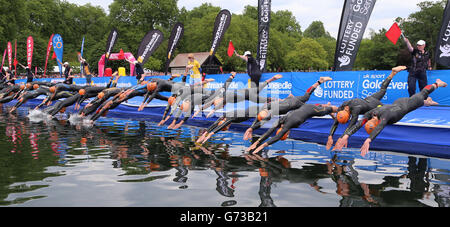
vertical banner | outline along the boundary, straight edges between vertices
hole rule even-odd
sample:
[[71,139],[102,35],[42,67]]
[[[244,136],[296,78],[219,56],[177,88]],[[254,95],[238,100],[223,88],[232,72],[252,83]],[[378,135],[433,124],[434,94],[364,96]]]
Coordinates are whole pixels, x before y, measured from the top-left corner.
[[[83,36],[82,44],[81,46],[80,57],[83,58],[84,48],[85,37]],[[84,68],[82,63],[80,63],[81,75],[84,75]]]
[[149,58],[153,53],[161,44],[163,42],[164,36],[162,32],[158,30],[152,30],[147,33],[142,40],[138,50],[137,56],[138,56],[137,60],[140,64],[144,65],[148,60]]
[[8,54],[9,70],[12,70],[12,46],[11,42],[8,42],[7,46]]
[[1,71],[3,71],[3,68],[5,60],[7,53],[7,49],[5,49],[2,60]]
[[[214,27],[213,38],[212,45],[210,51],[210,56],[214,56],[229,26],[231,22],[231,13],[227,10],[224,10],[220,11],[216,18],[215,24]],[[212,60],[212,57],[209,59]]]
[[34,41],[32,36],[29,36],[27,40],[27,65],[29,69],[31,69],[32,63],[33,53],[34,45]]
[[270,17],[271,19],[271,0],[258,0],[258,33],[259,37],[258,38],[257,56],[257,61],[260,67],[261,72],[265,72],[267,67],[267,58],[269,43]]
[[334,71],[351,71],[355,62],[360,45],[376,1],[377,0],[346,0],[344,4],[339,31],[336,48],[335,56]]
[[112,31],[111,31],[106,44],[105,58],[105,62],[104,67],[106,67],[110,56],[117,41],[118,36],[118,32],[117,29],[113,28]]
[[14,68],[14,72],[16,78],[17,76],[17,62],[18,64],[17,57],[17,40],[15,40],[15,44],[14,59],[14,64],[13,62]]
[[435,55],[436,63],[442,66],[444,66],[448,68],[450,67],[450,4],[450,0],[448,0],[445,8],[442,22],[442,26],[438,37],[435,51]]
[[167,58],[165,66],[165,75],[167,75],[169,66],[171,59],[172,56],[179,42],[184,34],[184,27],[182,23],[176,23],[172,31],[171,35],[169,38],[168,48],[167,53]]
[[53,42],[52,40],[54,53],[56,55],[56,59],[59,67],[60,73],[61,76],[63,73],[62,69],[63,59],[63,40],[61,36],[62,35],[56,34],[53,37]]
[[45,64],[44,74],[44,78],[46,76],[46,72],[47,68],[48,60],[51,50],[52,47],[54,34],[52,34],[49,40],[47,48],[47,52]]

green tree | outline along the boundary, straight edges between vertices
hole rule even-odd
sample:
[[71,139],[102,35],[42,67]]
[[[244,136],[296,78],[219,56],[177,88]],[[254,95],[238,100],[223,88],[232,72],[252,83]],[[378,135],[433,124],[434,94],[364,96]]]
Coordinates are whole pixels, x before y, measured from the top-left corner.
[[288,52],[287,57],[287,70],[295,71],[300,70],[325,70],[329,68],[328,62],[324,59],[326,59],[327,53],[324,49],[318,42],[313,39],[309,38],[305,38],[297,44],[292,49],[292,51]]
[[323,22],[319,21],[313,21],[308,28],[304,31],[303,35],[306,37],[317,39],[322,37],[329,38],[331,39],[331,35],[325,29]]

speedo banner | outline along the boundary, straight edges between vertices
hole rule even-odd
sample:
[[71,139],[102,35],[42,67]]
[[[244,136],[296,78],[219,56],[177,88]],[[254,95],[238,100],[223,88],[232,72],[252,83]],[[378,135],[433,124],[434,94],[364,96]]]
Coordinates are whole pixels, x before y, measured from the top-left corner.
[[165,75],[167,75],[168,70],[171,58],[179,42],[184,34],[184,27],[182,23],[177,23],[174,27],[172,31],[171,36],[169,37],[167,54],[167,58],[165,68]]
[[55,34],[52,41],[54,53],[55,53],[56,57],[60,72],[60,75],[64,74],[63,73],[62,66],[63,68],[63,40],[60,34]]
[[344,4],[336,47],[334,67],[334,71],[351,71],[356,60],[357,55],[361,42],[372,12],[376,2],[376,0],[346,0]]
[[144,65],[148,60],[150,56],[154,53],[164,40],[164,36],[162,32],[158,30],[152,30],[147,33],[144,37],[139,47],[137,55],[138,56],[137,60],[140,64]]
[[118,38],[118,32],[115,28],[111,31],[106,44],[105,59],[105,65],[106,67],[110,56],[116,43]]
[[29,36],[27,40],[27,65],[29,69],[31,69],[33,56],[34,42],[33,37],[31,36]]
[[8,42],[7,46],[8,56],[9,70],[12,70],[12,46],[11,42]]
[[52,34],[50,38],[48,43],[47,50],[45,65],[44,72],[44,77],[46,74],[47,66],[48,64],[48,60],[51,50],[52,47],[54,34]]
[[210,56],[216,55],[215,54],[231,22],[231,13],[227,10],[223,10],[221,11],[220,11],[216,18],[214,28],[212,45],[210,51]]
[[259,36],[258,39],[257,56],[257,60],[260,67],[261,72],[265,72],[267,67],[267,58],[269,43],[269,32],[270,28],[271,10],[271,0],[258,0],[258,32]]
[[438,37],[435,51],[435,55],[436,63],[439,63],[438,64],[446,67],[450,67],[450,4],[450,0],[448,0],[445,8],[443,17],[442,22],[442,26]]

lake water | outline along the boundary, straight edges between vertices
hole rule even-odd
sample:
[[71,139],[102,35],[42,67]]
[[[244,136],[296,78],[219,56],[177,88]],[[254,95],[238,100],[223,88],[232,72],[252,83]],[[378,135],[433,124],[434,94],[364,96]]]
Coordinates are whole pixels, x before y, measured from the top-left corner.
[[242,141],[243,133],[222,132],[201,148],[193,143],[203,128],[187,126],[175,131],[169,130],[165,127],[157,127],[155,122],[143,122],[110,118],[102,118],[93,126],[72,123],[62,116],[57,120],[28,118],[28,108],[20,108],[17,114],[7,114],[8,107],[2,107],[0,115],[0,206],[19,207],[78,207],[82,206],[109,207],[312,207],[364,207],[368,206],[383,207],[397,206],[418,207],[450,207],[450,161],[424,157],[413,157],[390,152],[372,152],[363,158],[355,148],[336,153],[327,151],[323,145],[290,140],[280,142],[259,156],[242,153],[251,144]]

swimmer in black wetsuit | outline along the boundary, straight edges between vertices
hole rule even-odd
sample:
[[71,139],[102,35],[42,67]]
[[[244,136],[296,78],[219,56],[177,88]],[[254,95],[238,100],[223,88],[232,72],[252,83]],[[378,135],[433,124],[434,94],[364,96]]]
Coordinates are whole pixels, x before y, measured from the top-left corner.
[[[213,103],[206,103],[204,107],[214,105],[214,109],[207,115],[207,118],[211,117],[215,112],[221,109],[228,103],[238,103],[247,100],[256,103],[266,103],[272,100],[271,98],[259,96],[262,90],[270,83],[277,80],[281,79],[283,75],[279,74],[269,79],[263,83],[256,87],[249,88],[236,90],[229,90],[225,91],[223,95],[217,97],[211,101]],[[203,107],[202,109],[207,109]]]
[[81,106],[81,102],[82,103],[87,99],[92,98],[98,96],[98,94],[108,88],[104,87],[87,87],[89,88],[81,89],[80,89],[78,93],[80,95],[77,101],[76,100],[75,110],[79,110]]
[[364,157],[368,152],[370,147],[370,143],[376,138],[387,125],[391,125],[396,123],[409,113],[425,105],[427,106],[438,105],[428,95],[441,86],[446,88],[447,84],[439,79],[437,79],[435,84],[426,86],[422,91],[409,98],[401,98],[397,100],[391,105],[387,105],[376,108],[366,113],[362,119],[345,133],[343,137],[338,140],[333,150],[342,150],[342,148],[347,147],[349,137],[357,132],[362,127],[365,125],[366,130],[370,136],[365,142],[361,149],[361,153]]
[[[195,93],[190,95],[182,101],[183,102],[178,110],[175,114],[175,118],[171,125],[167,129],[177,129],[183,125],[187,121],[194,111],[196,105],[199,109],[206,101],[218,96],[223,92],[227,90],[230,85],[236,74],[233,72],[224,84],[223,87],[217,90],[210,90],[202,89],[202,93]],[[177,125],[176,123],[182,114],[186,115]],[[194,118],[195,116],[191,117]]]
[[[192,104],[185,105],[187,104],[179,104],[183,101],[190,98],[191,96],[198,100],[204,98],[201,96],[209,91],[203,88],[203,84],[204,85],[215,80],[213,79],[206,79],[205,81],[199,82],[193,85],[185,86],[179,90],[168,99],[168,105],[167,105],[161,121],[158,125],[160,126],[170,119],[171,116],[174,115],[175,111],[187,111]],[[176,117],[170,126],[170,128],[173,128],[178,120],[181,114],[180,112],[176,112]],[[189,118],[191,114],[185,114],[187,118],[184,119],[186,120]],[[183,109],[183,105],[187,107],[186,109]],[[199,101],[194,101],[197,102]]]
[[161,97],[160,92],[170,92],[174,93],[184,87],[186,83],[187,77],[186,73],[182,78],[182,82],[175,82],[172,80],[180,76],[181,75],[175,74],[168,79],[168,80],[164,80],[159,78],[153,78],[148,86],[148,91],[145,95],[144,99],[141,105],[138,110],[138,111],[142,111],[145,107],[147,105],[155,98],[160,99]]
[[314,93],[315,89],[325,82],[332,80],[332,78],[328,77],[321,77],[319,81],[317,81],[314,85],[309,88],[303,96],[293,96],[292,94],[284,100],[279,100],[266,104],[264,108],[258,114],[250,128],[246,132],[244,135],[244,140],[248,140],[251,138],[254,131],[260,128],[266,123],[271,120],[273,116],[278,116],[286,114],[291,111],[299,108],[307,102],[310,98],[313,93]]
[[204,144],[207,141],[215,134],[221,131],[225,131],[229,129],[230,125],[233,123],[241,123],[246,121],[257,116],[257,114],[265,107],[259,106],[252,106],[244,110],[242,109],[238,109],[231,111],[227,112],[221,117],[203,133],[203,135],[195,142]]
[[95,111],[111,97],[113,97],[118,96],[121,92],[125,90],[125,88],[121,88],[113,87],[112,88],[108,88],[99,93],[98,93],[97,97],[84,107],[79,113],[80,117],[84,117],[89,115]]
[[229,78],[220,89],[212,91],[212,92],[202,104],[203,104],[199,109],[197,112],[196,111],[192,117],[193,118],[194,118],[204,110],[208,108],[214,104],[214,100],[217,98],[224,97],[226,92],[230,86],[236,75],[236,73],[234,72],[232,72],[230,77]]
[[359,115],[363,115],[369,111],[383,105],[381,102],[381,100],[386,94],[388,88],[394,76],[398,73],[406,69],[406,66],[398,66],[400,67],[393,68],[391,73],[381,85],[380,90],[372,95],[364,99],[353,99],[345,102],[340,106],[329,135],[326,147],[328,150],[332,148],[333,142],[333,136],[335,133],[339,124],[347,124],[350,118],[351,118],[350,122],[344,134],[352,127],[355,125],[358,120]]
[[[105,103],[103,107],[100,107],[96,114],[94,114],[91,118],[92,122],[93,121],[97,120],[100,116],[103,116],[107,114],[109,110],[113,109],[120,105],[121,103],[126,101],[134,97],[139,96],[144,96],[147,92],[147,83],[144,82],[143,84],[137,85],[119,93],[114,99],[109,101]],[[164,97],[165,100],[168,100],[168,98]]]
[[43,86],[39,86],[38,84],[34,84],[33,87],[34,90],[31,90],[24,93],[23,94],[15,105],[10,111],[11,114],[13,112],[22,105],[26,103],[28,100],[37,98],[38,97],[42,95],[49,95],[49,87]]
[[[296,128],[303,124],[307,119],[314,117],[319,117],[331,114],[337,112],[337,107],[333,106],[332,107],[330,103],[326,105],[321,105],[305,104],[298,109],[290,112],[278,120],[271,129],[270,129],[247,150],[249,152],[253,150],[255,151],[252,153],[258,153],[267,147],[271,145],[280,140],[287,139],[289,133],[292,128]],[[270,137],[279,127],[279,129],[276,134],[276,136],[272,137],[269,141],[262,144],[261,143]]]
[[21,85],[13,85],[8,87],[4,89],[0,92],[0,103],[8,103],[15,99],[16,95],[21,91],[27,88],[23,84]]

